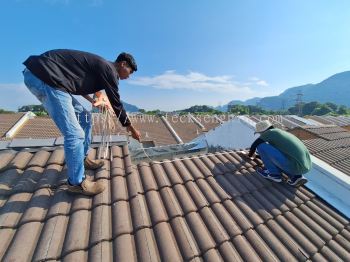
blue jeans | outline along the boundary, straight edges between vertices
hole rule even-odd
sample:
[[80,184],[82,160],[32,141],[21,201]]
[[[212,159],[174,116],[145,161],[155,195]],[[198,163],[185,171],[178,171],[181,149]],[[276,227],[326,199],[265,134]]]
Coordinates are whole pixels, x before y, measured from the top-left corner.
[[28,89],[37,97],[49,114],[63,135],[64,137],[64,146],[65,158],[68,170],[68,180],[71,185],[78,185],[84,180],[84,158],[87,154],[91,141],[91,132],[92,128],[91,121],[91,113],[84,108],[71,94],[52,88],[39,79],[27,69],[23,70],[24,82]]
[[273,175],[280,175],[281,177],[281,172],[285,173],[290,179],[292,179],[296,176],[301,176],[301,174],[296,174],[292,166],[291,165],[291,161],[280,151],[278,149],[267,143],[263,143],[257,146],[257,150],[266,169]]

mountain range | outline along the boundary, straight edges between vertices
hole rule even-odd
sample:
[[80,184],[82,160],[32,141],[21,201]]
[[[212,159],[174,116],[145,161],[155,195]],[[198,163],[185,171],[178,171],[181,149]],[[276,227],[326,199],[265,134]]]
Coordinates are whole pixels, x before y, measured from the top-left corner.
[[340,105],[344,105],[350,108],[350,71],[346,71],[341,73],[335,74],[319,83],[315,84],[309,84],[288,88],[278,96],[274,96],[259,98],[254,98],[246,100],[247,101],[234,100],[223,106],[216,107],[216,109],[226,112],[228,105],[257,105],[265,109],[276,110],[287,109],[295,105],[298,95],[301,94],[301,101],[306,102],[317,101],[321,103],[331,102]]
[[138,112],[139,110],[139,108],[137,106],[127,103],[123,101],[122,101],[125,111],[130,112]]
[[[215,107],[215,109],[226,112],[229,105],[253,105],[262,107],[263,109],[274,110],[280,110],[287,109],[295,105],[298,94],[301,94],[301,100],[304,102],[316,101],[322,103],[331,102],[340,105],[344,105],[350,108],[350,71],[347,71],[339,73],[333,75],[319,83],[315,84],[308,84],[289,88],[277,96],[272,96],[260,98],[258,97],[252,98],[245,101],[233,100],[226,105]],[[126,111],[131,112],[138,112],[139,108],[136,106],[123,102]]]

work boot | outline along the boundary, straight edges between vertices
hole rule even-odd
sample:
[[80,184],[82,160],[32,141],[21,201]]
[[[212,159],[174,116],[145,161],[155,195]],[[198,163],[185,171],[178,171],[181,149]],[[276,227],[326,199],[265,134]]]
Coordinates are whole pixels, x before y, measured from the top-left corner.
[[90,196],[96,195],[104,191],[105,187],[105,185],[100,181],[95,182],[84,179],[80,185],[71,185],[68,180],[67,182],[68,190],[71,193],[81,194],[85,195]]
[[84,165],[85,169],[88,169],[95,170],[102,167],[104,165],[104,161],[102,160],[92,160],[87,157],[86,157],[84,161]]

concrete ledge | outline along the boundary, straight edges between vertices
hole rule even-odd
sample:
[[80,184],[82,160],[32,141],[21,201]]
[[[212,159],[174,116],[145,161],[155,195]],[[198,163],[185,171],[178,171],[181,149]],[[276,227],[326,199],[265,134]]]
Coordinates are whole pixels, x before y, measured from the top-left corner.
[[34,139],[26,138],[22,139],[18,138],[17,139],[13,139],[9,145],[7,146],[10,148],[23,148],[42,147],[47,147],[54,146],[55,144],[55,138],[41,139]]

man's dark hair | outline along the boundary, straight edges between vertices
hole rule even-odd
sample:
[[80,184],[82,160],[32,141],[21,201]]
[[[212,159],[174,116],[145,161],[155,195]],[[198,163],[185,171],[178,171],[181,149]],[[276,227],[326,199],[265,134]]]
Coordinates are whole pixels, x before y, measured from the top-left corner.
[[130,54],[123,52],[119,54],[115,62],[120,62],[124,61],[128,63],[128,64],[134,72],[137,71],[137,65],[135,60],[133,56]]

